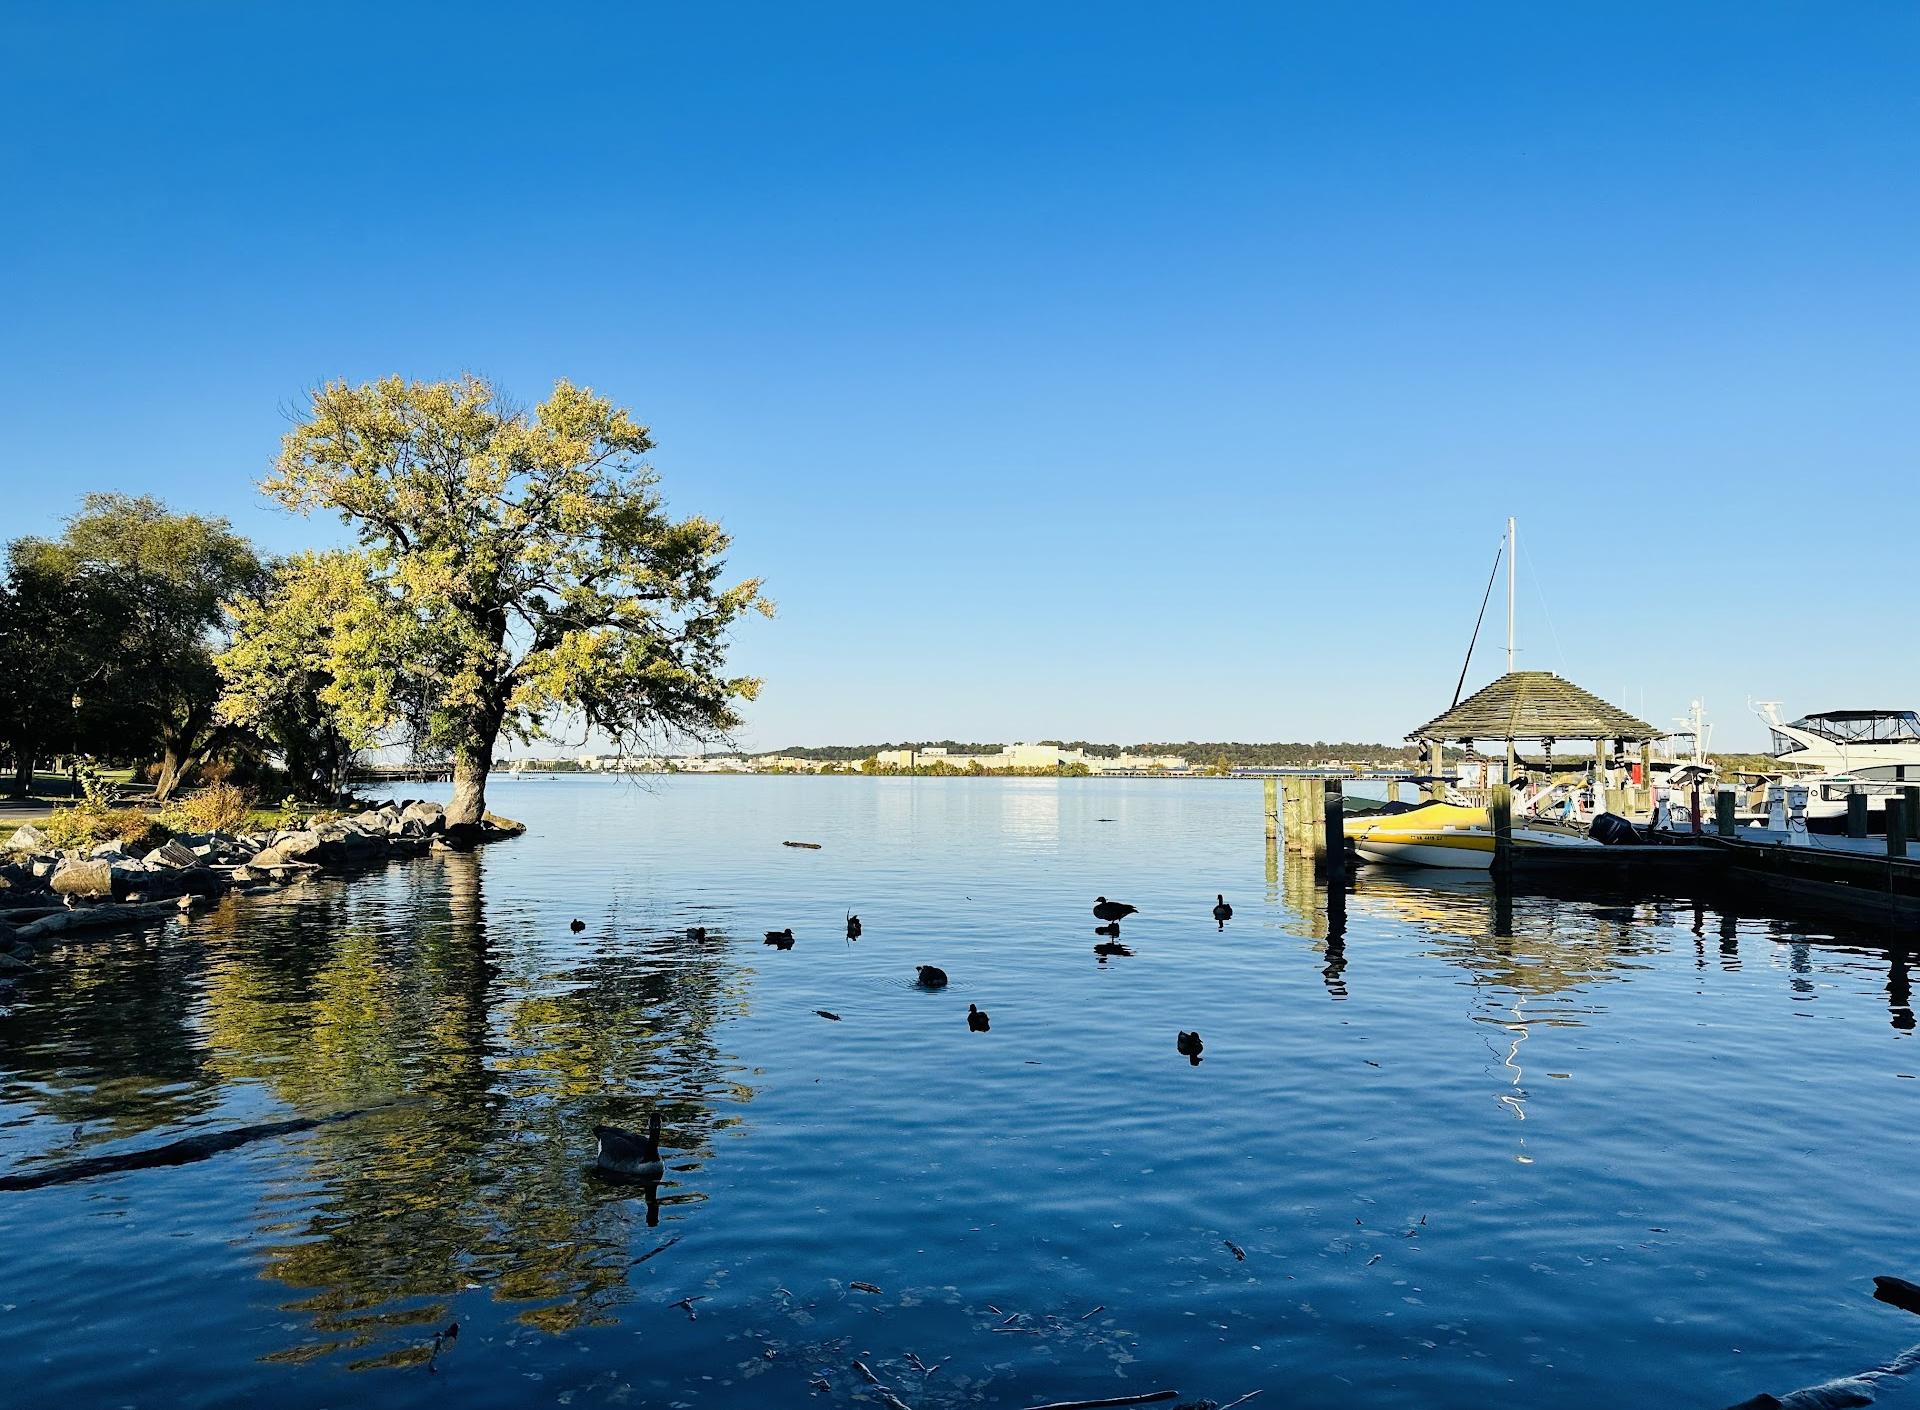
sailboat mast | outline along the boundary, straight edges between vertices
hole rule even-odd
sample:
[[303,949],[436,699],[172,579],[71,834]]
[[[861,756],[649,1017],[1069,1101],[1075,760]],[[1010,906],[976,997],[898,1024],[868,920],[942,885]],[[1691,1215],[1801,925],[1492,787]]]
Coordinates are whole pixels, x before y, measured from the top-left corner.
[[1508,550],[1507,555],[1508,576],[1507,593],[1507,671],[1511,674],[1514,668],[1515,596],[1515,552],[1517,533],[1515,518],[1509,516],[1507,523]]

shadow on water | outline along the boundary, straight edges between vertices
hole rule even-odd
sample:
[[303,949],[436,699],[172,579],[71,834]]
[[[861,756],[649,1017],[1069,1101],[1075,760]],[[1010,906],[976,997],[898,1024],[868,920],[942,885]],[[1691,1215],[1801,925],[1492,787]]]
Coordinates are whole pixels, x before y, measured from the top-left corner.
[[[286,1284],[310,1333],[264,1358],[297,1362],[346,1353],[354,1369],[424,1360],[421,1329],[447,1320],[454,1296],[484,1288],[528,1326],[556,1333],[607,1322],[625,1296],[635,1227],[683,1218],[702,1199],[694,1182],[718,1126],[714,1101],[748,1099],[712,1035],[720,1020],[744,1009],[740,976],[722,948],[689,952],[684,940],[603,939],[556,968],[540,937],[488,914],[481,853],[394,868],[381,882],[313,887],[280,925],[229,907],[196,928],[192,943],[67,954],[50,992],[6,1031],[9,1101],[59,1123],[99,1123],[93,1139],[127,1137],[208,1119],[220,1088],[251,1095],[256,1109],[317,1113],[414,1099],[298,1137],[259,1194],[254,1220],[262,1275]],[[610,1181],[593,1169],[593,1124],[639,1124],[656,1104],[664,1116],[668,1177],[658,1188]],[[189,996],[195,968],[202,995],[197,1011]]]

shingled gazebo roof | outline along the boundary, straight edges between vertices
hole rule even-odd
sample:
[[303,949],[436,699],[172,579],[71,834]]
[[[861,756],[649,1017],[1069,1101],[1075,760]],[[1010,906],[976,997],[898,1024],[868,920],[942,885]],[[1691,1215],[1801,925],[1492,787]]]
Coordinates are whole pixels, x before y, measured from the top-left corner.
[[1658,730],[1550,671],[1524,671],[1505,674],[1458,705],[1410,733],[1408,739],[1470,740],[1623,739],[1642,742],[1659,736]]

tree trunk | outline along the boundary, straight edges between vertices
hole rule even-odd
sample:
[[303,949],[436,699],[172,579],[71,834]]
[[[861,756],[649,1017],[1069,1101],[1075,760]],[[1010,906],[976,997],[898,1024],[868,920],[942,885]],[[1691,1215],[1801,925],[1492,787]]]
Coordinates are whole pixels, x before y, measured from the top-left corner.
[[485,787],[490,770],[493,737],[490,733],[486,738],[462,746],[455,751],[453,759],[453,796],[446,815],[448,828],[477,826],[485,814]]
[[15,791],[20,797],[25,798],[31,796],[35,775],[35,766],[36,745],[31,741],[23,741],[18,744],[14,762]]
[[182,781],[192,761],[183,757],[173,744],[169,743],[164,748],[152,796],[155,802],[165,802],[169,800]]

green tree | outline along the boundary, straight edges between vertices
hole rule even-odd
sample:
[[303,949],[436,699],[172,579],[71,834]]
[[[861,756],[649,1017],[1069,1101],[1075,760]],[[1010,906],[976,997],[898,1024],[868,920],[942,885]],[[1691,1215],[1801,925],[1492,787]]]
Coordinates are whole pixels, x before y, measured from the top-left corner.
[[36,761],[55,752],[72,752],[81,747],[80,691],[95,668],[105,664],[107,652],[90,646],[95,606],[73,574],[38,540],[20,540],[8,547],[6,580],[0,584],[0,749],[11,759],[14,791],[24,796],[32,791]]
[[758,681],[724,675],[727,630],[747,610],[771,611],[756,579],[720,586],[727,535],[711,520],[669,517],[644,454],[653,444],[647,429],[609,400],[563,380],[530,413],[507,402],[483,379],[471,376],[443,382],[328,383],[314,392],[263,488],[290,508],[335,510],[359,532],[372,590],[385,599],[384,627],[348,633],[340,643],[340,706],[374,715],[368,695],[377,691],[396,711],[416,749],[451,756],[455,780],[448,822],[466,826],[480,821],[496,743],[558,737],[565,725],[598,731],[625,757],[672,733],[705,741],[723,737],[738,722],[733,703],[754,696]]
[[[92,493],[58,540],[20,540],[9,556],[74,613],[58,632],[75,748],[136,760],[159,754],[155,796],[163,801],[230,735],[214,719],[220,683],[213,662],[228,600],[257,589],[264,570],[252,548],[224,519],[173,513],[153,497]],[[58,719],[62,701],[42,701],[47,720]]]
[[277,565],[265,592],[229,603],[233,639],[215,659],[224,686],[216,711],[223,722],[253,729],[278,756],[293,788],[308,797],[331,798],[344,787],[355,755],[374,746],[399,715],[389,692],[396,675],[384,658],[404,642],[404,634],[388,630],[385,598],[376,590],[366,554],[337,550],[301,553]]

